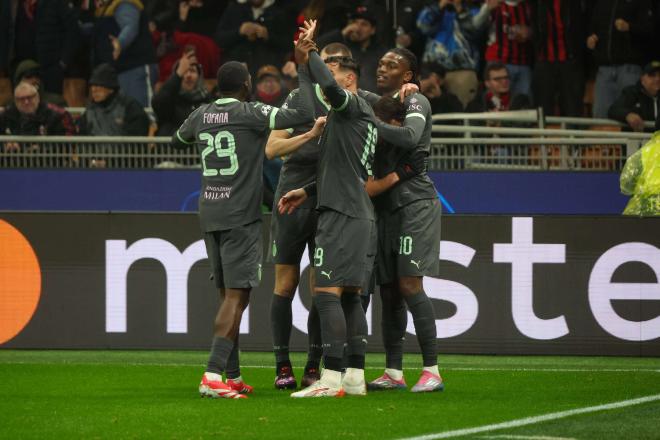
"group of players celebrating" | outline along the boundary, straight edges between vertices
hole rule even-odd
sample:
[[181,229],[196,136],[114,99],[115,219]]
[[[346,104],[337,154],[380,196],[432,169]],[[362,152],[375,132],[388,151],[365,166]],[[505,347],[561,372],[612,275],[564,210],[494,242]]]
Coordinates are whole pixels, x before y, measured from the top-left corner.
[[[301,383],[302,389],[291,394],[293,398],[363,395],[369,390],[406,389],[402,365],[408,309],[411,313],[423,359],[423,371],[412,392],[441,391],[444,387],[437,363],[435,318],[432,303],[423,289],[423,276],[438,275],[441,208],[434,185],[426,173],[426,159],[429,154],[432,125],[430,104],[416,87],[417,58],[406,49],[391,49],[379,62],[376,81],[383,97],[358,89],[359,69],[346,46],[331,43],[319,53],[313,39],[316,22],[306,21],[294,49],[300,83],[281,108],[247,102],[252,86],[248,70],[238,62],[227,62],[218,70],[218,85],[222,98],[196,109],[173,136],[173,145],[183,148],[194,145],[201,152],[203,176],[199,207],[200,220],[214,279],[223,300],[216,317],[211,352],[199,389],[201,396],[243,399],[254,390],[240,377],[238,329],[252,289],[260,283],[262,258],[261,217],[262,166],[264,151],[268,157],[287,156],[282,169],[271,226],[270,259],[275,263],[275,283],[271,306],[271,322],[277,375],[274,384],[277,389],[297,389],[297,384],[289,357],[289,342],[292,326],[292,299],[298,286],[301,259],[307,245],[313,265],[309,278],[314,291],[308,322],[309,346],[308,357]],[[387,357],[384,375],[367,384],[364,374],[367,334],[366,308],[372,272],[379,285],[382,302],[382,332]]]

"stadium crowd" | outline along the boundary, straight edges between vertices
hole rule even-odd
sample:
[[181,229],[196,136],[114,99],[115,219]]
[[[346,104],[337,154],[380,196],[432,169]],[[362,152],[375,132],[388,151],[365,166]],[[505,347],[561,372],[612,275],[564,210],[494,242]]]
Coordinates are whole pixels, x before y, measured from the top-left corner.
[[[361,89],[376,92],[376,64],[389,47],[408,47],[421,61],[421,91],[431,100],[434,112],[477,112],[542,107],[546,115],[607,117],[626,123],[631,130],[643,131],[643,120],[657,120],[660,78],[660,54],[660,28],[660,0],[615,1],[611,0],[377,0],[367,1],[335,0],[0,0],[0,76],[6,77],[4,111],[0,117],[1,134],[170,135],[193,109],[217,96],[212,79],[221,63],[234,60],[244,62],[255,80],[253,99],[272,105],[281,105],[290,90],[298,86],[291,46],[304,19],[319,20],[319,47],[338,41],[348,46],[361,67]],[[90,96],[84,116],[74,121],[63,107],[80,105],[64,89],[65,78],[83,78],[89,90],[77,94]],[[33,93],[20,82],[31,83],[39,93]],[[150,122],[141,108],[153,108]]]

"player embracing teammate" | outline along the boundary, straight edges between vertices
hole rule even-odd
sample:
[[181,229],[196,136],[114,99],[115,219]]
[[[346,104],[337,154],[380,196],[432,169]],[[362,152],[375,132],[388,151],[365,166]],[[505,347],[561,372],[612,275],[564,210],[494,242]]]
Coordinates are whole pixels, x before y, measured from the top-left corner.
[[[445,386],[438,371],[436,341],[437,335],[433,305],[423,289],[423,276],[438,276],[441,211],[441,207],[434,184],[424,171],[398,183],[381,196],[378,205],[378,239],[377,276],[383,306],[382,323],[383,338],[386,352],[386,369],[382,376],[369,383],[369,390],[380,390],[406,388],[402,365],[404,340],[407,322],[406,305],[412,316],[423,359],[423,371],[417,383],[412,388],[413,392],[441,391]],[[405,113],[402,126],[394,126],[382,121],[377,121],[378,137],[394,147],[381,167],[386,169],[406,155],[427,157],[430,153],[430,145],[432,130],[432,115],[430,103],[421,93],[415,93],[406,97],[404,101]],[[384,95],[398,98],[398,92],[403,84],[415,81],[417,70],[417,59],[409,50],[397,48],[387,52],[380,60],[377,72],[377,85]]]

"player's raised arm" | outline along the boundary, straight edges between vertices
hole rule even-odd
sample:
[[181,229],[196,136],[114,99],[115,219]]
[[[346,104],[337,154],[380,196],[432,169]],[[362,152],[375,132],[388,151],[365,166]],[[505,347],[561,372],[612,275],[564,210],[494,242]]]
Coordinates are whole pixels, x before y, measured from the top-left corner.
[[347,105],[350,99],[350,94],[339,86],[328,68],[317,52],[314,51],[309,54],[309,67],[312,76],[321,87],[324,94],[330,103],[333,109],[339,111],[343,110]]
[[401,127],[391,125],[379,120],[376,122],[379,137],[400,148],[409,149],[415,148],[419,142],[426,126],[427,120],[427,116],[431,116],[430,105],[427,98],[420,94],[416,93],[405,99],[406,113],[404,123]]
[[268,125],[271,130],[282,129],[286,129],[307,123],[314,119],[313,96],[313,88],[307,67],[307,63],[310,51],[316,48],[314,42],[310,40],[301,39],[296,43],[295,54],[296,60],[298,63],[299,93],[296,108],[273,108],[270,112]]

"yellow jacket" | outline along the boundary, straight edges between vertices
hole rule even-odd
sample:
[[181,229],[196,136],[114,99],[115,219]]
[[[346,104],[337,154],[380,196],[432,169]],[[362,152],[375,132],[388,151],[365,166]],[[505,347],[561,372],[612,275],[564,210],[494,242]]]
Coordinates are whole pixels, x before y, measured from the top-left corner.
[[649,216],[660,216],[660,131],[657,131],[649,142],[638,151],[628,158],[622,171],[620,180],[621,193],[632,196],[622,214],[626,215]]

